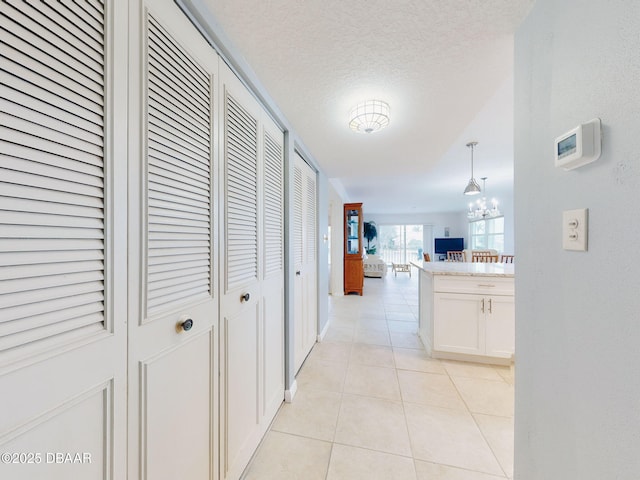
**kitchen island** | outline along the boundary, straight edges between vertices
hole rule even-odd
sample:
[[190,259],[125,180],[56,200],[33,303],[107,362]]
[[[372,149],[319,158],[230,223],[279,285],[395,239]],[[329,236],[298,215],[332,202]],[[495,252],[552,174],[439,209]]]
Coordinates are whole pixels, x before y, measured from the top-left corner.
[[428,262],[416,262],[412,264],[420,270],[419,281],[419,335],[430,355],[435,358],[462,360],[507,365],[513,361],[515,339],[514,280],[514,265],[497,263]]

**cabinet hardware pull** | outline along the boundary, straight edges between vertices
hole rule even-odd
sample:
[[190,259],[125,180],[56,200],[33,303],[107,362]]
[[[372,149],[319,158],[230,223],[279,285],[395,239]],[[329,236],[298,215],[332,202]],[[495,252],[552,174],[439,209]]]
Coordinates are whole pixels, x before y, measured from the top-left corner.
[[493,284],[478,284],[479,287],[487,287],[491,288],[496,286]]
[[481,312],[484,313],[485,313],[485,301],[484,297],[481,301]]
[[489,313],[492,313],[492,299],[489,299]]
[[190,318],[186,318],[182,317],[185,319],[181,319],[177,326],[177,330],[179,333],[182,332],[187,332],[192,329],[192,328],[194,324],[193,320]]
[[242,302],[248,302],[250,299],[250,294],[248,293],[243,294],[245,295],[241,295],[240,300]]

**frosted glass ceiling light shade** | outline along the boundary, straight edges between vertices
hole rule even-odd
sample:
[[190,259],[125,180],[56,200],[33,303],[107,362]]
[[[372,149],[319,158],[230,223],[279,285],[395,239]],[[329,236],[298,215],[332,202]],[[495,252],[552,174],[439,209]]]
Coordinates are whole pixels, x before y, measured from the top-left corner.
[[474,147],[479,143],[474,141],[466,144],[471,150],[471,177],[464,191],[464,195],[475,195],[481,193],[480,187],[474,177],[473,172],[473,153]]
[[355,106],[350,113],[350,121],[349,125],[352,130],[359,133],[371,133],[388,126],[390,120],[389,116],[390,108],[387,103],[379,100],[369,100]]

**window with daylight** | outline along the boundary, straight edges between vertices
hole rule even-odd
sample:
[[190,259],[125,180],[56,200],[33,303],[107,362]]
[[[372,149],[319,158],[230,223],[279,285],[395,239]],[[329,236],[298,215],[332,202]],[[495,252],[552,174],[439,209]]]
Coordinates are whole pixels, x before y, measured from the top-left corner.
[[378,235],[379,247],[377,253],[387,264],[394,263],[408,263],[412,261],[417,261],[422,258],[423,246],[423,225],[382,225],[378,227]]
[[469,223],[469,227],[470,249],[494,249],[500,252],[504,252],[504,217],[496,217],[494,218],[484,219],[473,221]]

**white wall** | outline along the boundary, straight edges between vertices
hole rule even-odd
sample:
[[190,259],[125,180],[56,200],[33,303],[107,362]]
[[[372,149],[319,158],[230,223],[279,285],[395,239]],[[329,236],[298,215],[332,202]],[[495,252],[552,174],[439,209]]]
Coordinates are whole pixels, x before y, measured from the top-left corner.
[[[640,3],[636,0],[586,1],[582,0],[539,0],[515,36],[515,192],[517,272],[516,277],[516,405],[515,479],[520,480],[571,480],[638,479],[640,472],[640,218],[635,211],[640,195]],[[597,162],[568,173],[553,167],[553,138],[594,117],[601,117],[604,126],[603,155]],[[589,252],[570,252],[561,249],[561,216],[564,209],[589,208]]]
[[346,201],[340,194],[331,181],[328,184],[329,222],[331,229],[331,237],[329,240],[331,243],[331,268],[329,274],[329,294],[336,296],[342,296],[344,293],[344,264],[343,260],[344,256],[344,215],[343,206]]

